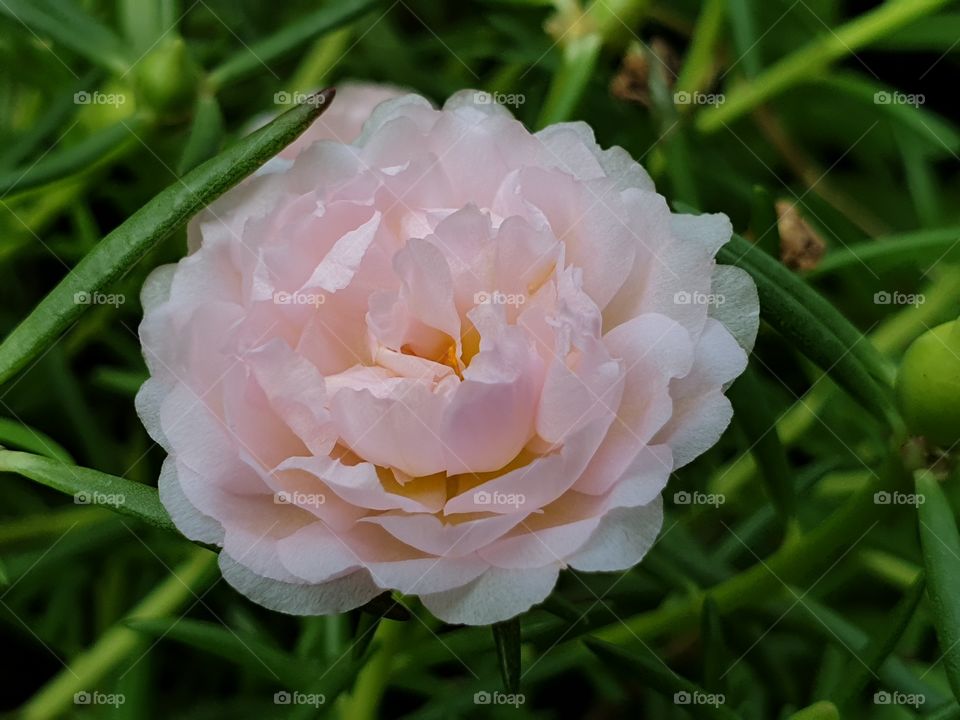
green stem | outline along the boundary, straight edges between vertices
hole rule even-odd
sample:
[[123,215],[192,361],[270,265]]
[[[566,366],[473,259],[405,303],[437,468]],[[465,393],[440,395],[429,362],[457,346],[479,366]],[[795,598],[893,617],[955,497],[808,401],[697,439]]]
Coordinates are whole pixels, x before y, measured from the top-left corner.
[[821,73],[834,62],[888,35],[947,4],[951,0],[892,0],[828,33],[773,65],[754,80],[740,87],[728,96],[725,103],[708,108],[697,118],[696,127],[704,133],[714,132],[748,113],[756,107],[801,81]]
[[[704,600],[708,594],[715,601],[720,612],[727,613],[763,599],[781,588],[784,583],[791,583],[811,573],[829,566],[829,559],[839,556],[839,549],[856,540],[874,524],[888,506],[876,504],[873,497],[878,485],[871,483],[854,496],[817,528],[793,543],[782,547],[768,558],[736,576],[707,590],[597,631],[595,636],[613,643],[627,643],[636,638],[647,639],[696,625]],[[886,486],[901,480],[904,474],[899,464],[899,459],[894,453],[889,460],[881,484]]]
[[[675,89],[680,92],[696,93],[704,90],[710,83],[715,71],[715,51],[723,29],[726,9],[726,0],[707,0],[698,18],[683,67],[677,80]],[[680,109],[691,109],[694,105],[683,105]]]
[[394,621],[383,618],[380,623],[373,640],[375,647],[373,655],[359,674],[352,694],[343,700],[340,709],[342,720],[373,720],[378,717],[378,707],[394,665],[401,635],[405,628],[403,622]]
[[125,620],[113,626],[91,647],[73,660],[68,668],[57,675],[24,705],[19,716],[23,720],[43,720],[65,716],[73,702],[74,694],[81,691],[92,691],[110,672],[143,646],[143,635],[123,624],[128,621],[161,618],[180,611],[214,575],[216,556],[207,550],[195,548],[188,560],[174,570],[171,576],[160,584],[131,611]]

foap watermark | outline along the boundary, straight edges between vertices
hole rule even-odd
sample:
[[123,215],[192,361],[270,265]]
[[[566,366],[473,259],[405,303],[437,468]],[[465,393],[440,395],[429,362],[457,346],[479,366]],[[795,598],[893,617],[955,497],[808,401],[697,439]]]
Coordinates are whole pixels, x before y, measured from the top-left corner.
[[925,295],[920,293],[905,293],[898,291],[891,292],[884,290],[875,293],[873,297],[874,304],[881,305],[911,305],[916,307],[925,303]]
[[674,694],[673,699],[675,705],[684,705],[711,706],[716,708],[725,703],[725,695],[721,693],[708,693],[700,691],[688,692],[690,691],[679,691]]
[[319,106],[326,103],[326,96],[320,93],[314,93],[278,91],[274,95],[274,103],[278,105],[290,105],[309,104]]
[[516,708],[525,703],[525,695],[522,693],[506,693],[499,691],[495,691],[491,692],[483,690],[475,693],[473,699],[475,705],[510,705]]
[[285,504],[300,506],[309,506],[316,507],[325,504],[325,495],[321,493],[308,493],[297,491],[279,491],[274,496],[274,504]]
[[118,708],[125,703],[126,699],[124,694],[120,693],[104,693],[96,690],[92,691],[83,690],[75,693],[73,697],[73,701],[75,705],[86,705],[109,706]]
[[104,93],[98,90],[91,92],[83,90],[75,93],[73,97],[74,104],[81,105],[109,105],[114,107],[118,107],[126,103],[127,99],[125,93]]
[[879,505],[887,505],[910,506],[917,507],[924,504],[926,500],[924,494],[906,493],[898,491],[878,491],[874,493],[874,504]]
[[697,291],[693,292],[685,291],[679,291],[674,294],[674,303],[678,305],[701,305],[716,306],[723,305],[726,300],[724,294],[714,293],[705,293]]
[[674,493],[674,503],[677,505],[709,505],[717,508],[725,503],[725,495],[720,493],[705,493],[698,491],[678,491]]
[[505,305],[518,307],[526,303],[526,299],[525,295],[517,293],[504,293],[498,290],[488,292],[482,291],[475,293],[473,302],[477,305]]
[[321,293],[298,291],[294,292],[278,291],[273,294],[273,303],[280,305],[304,305],[317,307],[325,303],[325,294]]
[[506,493],[498,491],[489,492],[480,490],[474,493],[473,499],[475,505],[486,506],[511,506],[518,508],[526,502],[525,494],[519,493]]
[[514,107],[519,107],[525,103],[525,95],[520,93],[507,93],[497,92],[477,91],[474,95],[474,102],[477,104],[496,104]]
[[673,99],[675,105],[722,105],[726,100],[725,95],[721,93],[705,93],[698,91],[691,92],[685,91],[678,91],[674,93]]
[[875,692],[873,699],[875,705],[892,705],[909,706],[917,709],[926,702],[925,694],[917,693],[906,693],[899,691],[892,691],[883,690]]
[[304,705],[318,708],[326,702],[325,694],[319,693],[305,693],[298,691],[289,692],[285,690],[274,694],[273,699],[274,705]]
[[78,505],[99,505],[108,506],[116,508],[125,504],[125,495],[122,493],[105,493],[98,491],[83,490],[74,494],[74,503]]
[[97,291],[92,292],[80,291],[74,294],[73,300],[76,305],[110,305],[117,307],[124,304],[126,299],[125,295],[120,293],[105,293]]
[[916,107],[925,103],[925,95],[905,93],[898,91],[877,91],[874,95],[874,103],[880,105],[910,105]]

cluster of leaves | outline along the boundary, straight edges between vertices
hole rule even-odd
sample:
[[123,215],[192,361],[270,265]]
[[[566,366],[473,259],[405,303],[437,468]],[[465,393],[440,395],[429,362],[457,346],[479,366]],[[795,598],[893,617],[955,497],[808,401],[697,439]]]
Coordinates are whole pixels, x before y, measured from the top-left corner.
[[[898,0],[854,10],[835,0],[682,0],[480,0],[455,4],[425,0],[257,3],[252,0],[0,0],[0,466],[0,632],[8,659],[0,706],[18,717],[303,717],[616,716],[637,711],[655,718],[960,718],[960,543],[950,502],[956,494],[949,454],[905,465],[899,450],[905,435],[891,393],[893,368],[911,339],[960,312],[960,281],[955,268],[960,226],[955,204],[960,133],[950,120],[960,19],[945,0]],[[731,388],[737,421],[718,446],[672,480],[663,534],[640,568],[612,575],[564,573],[553,597],[521,619],[492,629],[443,627],[409,598],[384,597],[360,611],[329,618],[288,619],[252,605],[218,581],[214,554],[179,537],[157,499],[155,480],[162,458],[135,418],[132,397],[145,375],[136,335],[138,290],[150,268],[184,254],[183,222],[290,142],[324,107],[309,99],[251,135],[258,118],[277,113],[277,93],[305,93],[349,77],[408,86],[440,102],[457,88],[479,87],[513,100],[515,113],[531,127],[575,118],[589,121],[602,145],[621,144],[649,168],[660,189],[681,207],[727,212],[743,235],[723,249],[720,261],[744,267],[758,283],[765,322],[749,372]],[[780,263],[780,248],[823,242],[827,256],[800,275]],[[877,292],[923,298],[910,306],[874,302]],[[788,227],[774,207],[785,200],[802,219]]]

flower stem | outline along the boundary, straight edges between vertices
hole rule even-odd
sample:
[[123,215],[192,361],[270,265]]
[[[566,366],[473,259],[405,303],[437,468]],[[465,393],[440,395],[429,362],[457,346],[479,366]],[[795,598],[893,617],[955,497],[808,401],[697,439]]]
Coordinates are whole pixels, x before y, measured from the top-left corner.
[[404,623],[383,618],[380,622],[373,640],[374,646],[373,655],[359,674],[353,692],[349,697],[345,697],[340,705],[340,717],[344,720],[374,720],[378,715],[378,706],[384,692],[394,665],[401,635],[404,629]]
[[52,679],[24,705],[19,716],[23,720],[44,720],[68,715],[75,693],[82,691],[91,692],[112,670],[138,650],[144,642],[142,635],[124,624],[125,620],[161,618],[177,612],[204,586],[213,578],[217,557],[207,549],[195,548],[187,561],[175,569],[171,576],[155,587],[129,614],[125,619],[104,633],[94,645],[74,659],[67,668]]

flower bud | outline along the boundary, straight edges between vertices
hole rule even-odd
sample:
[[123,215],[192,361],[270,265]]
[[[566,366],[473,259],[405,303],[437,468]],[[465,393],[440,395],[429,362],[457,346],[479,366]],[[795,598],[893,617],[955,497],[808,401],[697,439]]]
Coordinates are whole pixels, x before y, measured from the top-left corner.
[[191,57],[182,38],[177,37],[158,46],[138,63],[135,70],[137,87],[143,104],[163,119],[175,119],[188,113],[196,98],[200,77],[199,69]]
[[955,320],[941,325],[925,333],[913,342],[903,357],[896,384],[897,399],[907,427],[913,434],[925,437],[934,444],[943,447],[950,447],[960,439],[960,321]]

